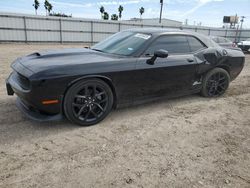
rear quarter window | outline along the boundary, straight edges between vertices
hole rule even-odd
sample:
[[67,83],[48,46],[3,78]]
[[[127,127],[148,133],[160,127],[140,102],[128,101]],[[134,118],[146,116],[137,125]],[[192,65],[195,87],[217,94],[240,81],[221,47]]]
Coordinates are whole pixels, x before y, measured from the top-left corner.
[[206,47],[201,41],[196,38],[192,36],[187,36],[187,39],[189,43],[191,51],[193,52],[204,49],[205,47],[206,49]]
[[219,42],[217,37],[212,37],[214,38],[210,38],[215,42],[218,43]]
[[223,43],[227,42],[225,38],[221,37],[217,38],[219,39],[219,43]]

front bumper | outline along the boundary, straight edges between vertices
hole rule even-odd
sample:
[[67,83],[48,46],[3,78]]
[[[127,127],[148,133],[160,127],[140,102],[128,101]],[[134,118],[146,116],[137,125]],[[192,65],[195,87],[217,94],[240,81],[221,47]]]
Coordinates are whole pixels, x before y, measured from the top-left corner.
[[14,95],[14,93],[18,96],[17,99],[16,104],[19,110],[22,112],[29,118],[36,121],[43,122],[50,121],[61,120],[64,118],[63,117],[62,113],[52,114],[45,113],[40,110],[42,108],[40,108],[32,102],[32,98],[31,91],[29,90],[25,90],[19,86],[19,85],[15,80],[12,73],[6,81],[6,86],[7,94],[10,95]]
[[27,105],[18,97],[17,96],[16,105],[17,107],[23,114],[24,112],[25,116],[32,120],[38,121],[41,122],[54,121],[58,121],[63,119],[63,116],[61,114],[53,115],[46,115],[41,113],[37,110]]

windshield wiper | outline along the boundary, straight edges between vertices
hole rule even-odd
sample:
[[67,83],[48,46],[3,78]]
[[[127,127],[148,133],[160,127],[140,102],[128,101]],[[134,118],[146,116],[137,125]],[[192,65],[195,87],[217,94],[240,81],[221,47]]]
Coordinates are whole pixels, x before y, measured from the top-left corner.
[[99,49],[91,48],[91,50],[94,50],[99,52],[103,52],[103,51]]

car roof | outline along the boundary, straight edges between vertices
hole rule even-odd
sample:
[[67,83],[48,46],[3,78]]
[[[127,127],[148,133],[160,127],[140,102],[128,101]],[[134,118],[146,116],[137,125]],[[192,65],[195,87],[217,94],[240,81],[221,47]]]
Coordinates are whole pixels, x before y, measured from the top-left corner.
[[185,34],[183,33],[189,33],[182,30],[174,29],[157,28],[132,28],[134,29],[129,29],[125,31],[139,32],[146,33],[155,34],[170,33],[174,33],[178,34],[181,33]]
[[159,28],[135,28],[126,30],[125,31],[137,32],[151,34],[154,36],[166,35],[169,34],[169,35],[176,34],[191,35],[196,37],[202,41],[206,46],[211,47],[216,47],[219,45],[216,43],[207,36],[196,32],[189,31],[177,29],[173,29]]

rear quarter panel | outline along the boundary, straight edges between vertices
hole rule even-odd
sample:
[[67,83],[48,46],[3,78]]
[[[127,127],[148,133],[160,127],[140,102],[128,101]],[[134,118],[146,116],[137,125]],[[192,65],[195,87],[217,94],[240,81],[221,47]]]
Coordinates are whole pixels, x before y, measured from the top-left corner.
[[226,63],[229,66],[230,70],[230,74],[231,80],[233,80],[239,75],[242,70],[244,66],[245,60],[245,56],[243,52],[239,50],[230,49],[226,49],[227,53],[228,53],[228,57]]

